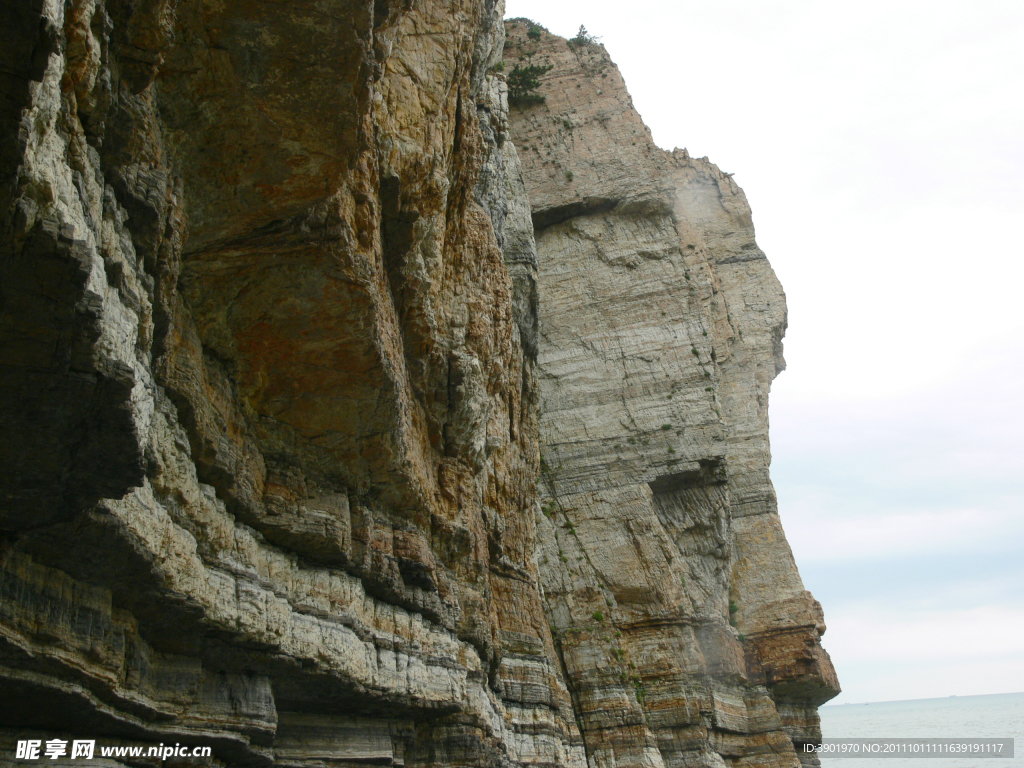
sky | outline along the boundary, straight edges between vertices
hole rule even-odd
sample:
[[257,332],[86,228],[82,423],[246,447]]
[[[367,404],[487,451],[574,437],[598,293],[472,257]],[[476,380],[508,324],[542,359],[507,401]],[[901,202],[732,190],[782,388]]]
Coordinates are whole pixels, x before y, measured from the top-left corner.
[[1024,232],[1024,4],[1018,0],[868,0],[852,4],[802,0],[592,0],[588,3],[506,0],[506,18],[525,16],[568,38],[583,24],[602,41],[621,70],[636,106],[661,148],[686,147],[694,157],[707,156],[744,188],[752,207],[759,246],[766,252],[787,293],[790,320],[784,348],[788,366],[773,385],[770,407],[773,472],[782,520],[806,585],[824,605],[828,630],[824,638],[844,689],[834,704],[1024,691]]

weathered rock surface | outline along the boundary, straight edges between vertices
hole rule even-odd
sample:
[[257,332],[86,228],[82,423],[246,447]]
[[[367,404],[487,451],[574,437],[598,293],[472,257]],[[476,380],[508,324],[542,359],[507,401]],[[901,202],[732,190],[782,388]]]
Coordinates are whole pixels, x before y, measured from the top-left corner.
[[501,84],[486,72],[500,58],[504,35],[500,2],[347,2],[39,0],[4,4],[2,22],[17,44],[3,51],[2,325],[0,525],[3,531],[0,585],[0,718],[7,742],[26,733],[77,735],[115,742],[212,744],[217,761],[235,764],[584,765],[584,753],[543,612],[533,556],[537,474],[535,260],[529,209],[507,127]]
[[[568,105],[598,81],[561,39],[540,41],[560,62],[566,103],[510,116],[501,75],[503,5],[489,0],[320,0],[27,0],[0,7],[9,42],[0,53],[0,758],[5,765],[18,738],[98,738],[100,745],[212,745],[215,765],[611,765],[788,764],[792,740],[814,739],[814,707],[833,690],[817,605],[803,590],[777,520],[767,474],[767,395],[784,321],[782,293],[755,245],[743,195],[710,164],[654,150],[613,69],[618,104]],[[551,119],[557,108],[596,137],[586,158]],[[580,176],[572,185],[540,161],[535,146],[556,141],[559,161]],[[529,197],[510,129],[526,140]],[[729,625],[728,599],[735,600],[743,643]],[[539,309],[537,227],[541,232],[543,310]],[[540,460],[538,404],[543,397],[544,462]]]
[[538,549],[546,603],[592,765],[781,765],[797,764],[792,746],[820,739],[816,707],[839,692],[835,673],[818,640],[825,629],[820,606],[804,589],[781,527],[769,474],[768,394],[771,381],[783,367],[781,341],[786,323],[785,296],[764,254],[756,245],[749,206],[735,182],[707,160],[657,149],[632,105],[618,71],[600,44],[573,44],[550,34],[528,36],[529,23],[519,20],[508,23],[507,65],[546,65],[539,92],[545,101],[511,109],[512,132],[523,159],[540,263],[540,377],[543,506]]

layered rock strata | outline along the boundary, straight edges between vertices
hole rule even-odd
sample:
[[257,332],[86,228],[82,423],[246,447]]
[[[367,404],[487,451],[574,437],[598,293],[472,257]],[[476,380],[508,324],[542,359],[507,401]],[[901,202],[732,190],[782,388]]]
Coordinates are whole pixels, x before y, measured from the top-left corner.
[[16,737],[96,738],[114,744],[196,743],[212,747],[217,764],[584,765],[584,753],[541,604],[533,557],[537,475],[535,257],[528,206],[503,110],[501,85],[487,70],[502,58],[502,5],[491,2],[270,2],[266,0],[36,0],[4,4],[0,21],[14,43],[2,52],[1,324],[0,712],[6,761]]
[[[502,74],[502,5],[488,0],[321,0],[27,0],[0,7],[9,44],[0,52],[0,611],[0,765],[11,761],[16,739],[96,738],[100,746],[211,745],[214,765],[651,765],[790,764],[793,741],[814,740],[814,708],[835,686],[819,643],[820,609],[803,590],[777,520],[767,474],[766,399],[785,313],[780,288],[754,245],[743,195],[710,164],[662,154],[651,145],[613,68],[596,69],[600,48],[574,49],[550,35],[515,51],[559,59],[545,84],[547,106],[509,114]],[[622,146],[594,141],[590,166],[561,132],[577,121],[581,131],[615,130]],[[572,76],[595,103],[574,111],[552,89]],[[549,173],[535,148],[547,142],[565,167]],[[512,132],[528,142],[527,193]],[[592,91],[610,75],[617,106]]]
[[820,739],[816,707],[839,692],[835,673],[819,641],[825,629],[820,606],[803,586],[781,527],[769,474],[768,395],[771,382],[784,366],[781,341],[786,325],[785,294],[755,239],[750,210],[740,188],[708,160],[658,149],[633,107],[621,77],[602,46],[587,40],[566,41],[518,19],[508,24],[507,66],[545,66],[537,96],[511,111],[513,137],[520,148],[531,203],[540,267],[540,386],[543,514],[539,521],[539,561],[547,608],[592,765],[796,765],[801,745]]

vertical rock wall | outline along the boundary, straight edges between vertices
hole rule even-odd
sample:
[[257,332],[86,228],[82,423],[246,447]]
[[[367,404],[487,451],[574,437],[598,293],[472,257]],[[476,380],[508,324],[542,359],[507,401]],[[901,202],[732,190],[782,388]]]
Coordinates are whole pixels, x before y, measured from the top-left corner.
[[35,0],[4,4],[1,20],[15,44],[3,51],[0,332],[0,461],[0,721],[5,761],[16,737],[78,736],[116,744],[195,743],[212,746],[217,762],[239,765],[399,764],[425,765],[583,764],[583,752],[542,609],[533,556],[537,464],[534,249],[527,204],[507,129],[501,87],[486,71],[502,58],[501,2],[271,2],[263,0]]
[[706,160],[658,150],[633,107],[618,71],[600,45],[567,42],[518,20],[508,23],[507,66],[549,66],[537,91],[545,100],[512,108],[513,135],[522,154],[540,262],[540,387],[543,515],[539,522],[539,560],[548,611],[593,766],[770,765],[797,765],[793,747],[820,739],[816,707],[839,692],[835,674],[818,640],[825,629],[819,604],[805,591],[781,528],[768,471],[768,390],[783,365],[781,342],[786,322],[785,296],[754,236],[749,206],[733,180]]
[[[510,114],[502,75],[502,3],[489,0],[297,0],[25,0],[0,7],[8,44],[0,53],[0,764],[8,762],[18,738],[95,738],[102,745],[196,744],[213,747],[213,765],[566,765],[791,765],[793,742],[815,739],[815,706],[834,692],[818,605],[804,592],[779,526],[767,471],[767,388],[779,365],[785,301],[754,239],[743,194],[711,164],[655,150],[604,53],[546,36],[535,44],[514,27],[515,55],[538,54],[555,62],[544,106]],[[525,147],[525,177],[511,134]]]

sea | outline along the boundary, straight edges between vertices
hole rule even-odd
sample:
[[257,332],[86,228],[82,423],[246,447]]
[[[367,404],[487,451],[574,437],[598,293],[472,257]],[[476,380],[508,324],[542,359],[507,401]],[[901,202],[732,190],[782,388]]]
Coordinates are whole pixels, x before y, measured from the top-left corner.
[[1024,768],[1024,693],[999,694],[856,704],[827,705],[819,708],[823,738],[1011,738],[1015,740],[1013,758],[983,759],[968,757],[882,758],[821,758],[822,768],[1013,768]]

